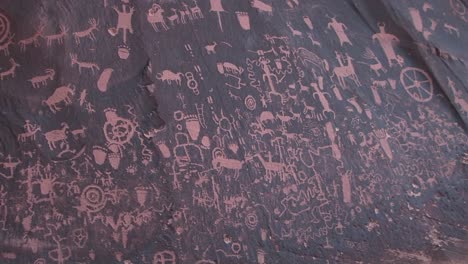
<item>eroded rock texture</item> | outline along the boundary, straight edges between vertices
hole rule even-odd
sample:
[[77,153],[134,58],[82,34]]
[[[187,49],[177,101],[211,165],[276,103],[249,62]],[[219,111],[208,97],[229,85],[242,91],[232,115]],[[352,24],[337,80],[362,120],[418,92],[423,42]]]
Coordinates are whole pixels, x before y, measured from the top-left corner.
[[466,188],[468,156],[466,126],[468,119],[467,24],[466,0],[429,1],[319,0],[1,0],[0,8],[0,263],[144,263],[161,264],[184,263],[468,263]]

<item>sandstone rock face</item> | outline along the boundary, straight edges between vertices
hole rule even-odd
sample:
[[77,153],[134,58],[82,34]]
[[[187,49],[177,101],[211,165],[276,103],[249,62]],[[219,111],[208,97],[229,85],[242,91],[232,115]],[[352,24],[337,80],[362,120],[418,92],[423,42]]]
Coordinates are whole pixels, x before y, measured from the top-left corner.
[[1,0],[0,7],[0,263],[144,263],[162,264],[183,263],[466,263],[468,257],[466,189],[468,154],[467,142],[468,100],[466,57],[468,15],[463,1],[265,0],[60,0]]

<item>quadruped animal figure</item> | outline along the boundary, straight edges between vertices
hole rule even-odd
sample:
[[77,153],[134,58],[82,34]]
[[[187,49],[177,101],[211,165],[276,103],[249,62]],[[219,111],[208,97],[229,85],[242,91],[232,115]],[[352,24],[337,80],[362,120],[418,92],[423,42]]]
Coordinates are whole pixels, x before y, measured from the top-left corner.
[[338,66],[334,68],[331,78],[335,77],[336,76],[340,85],[344,88],[348,88],[346,83],[345,78],[349,78],[354,81],[355,85],[360,86],[361,86],[361,84],[357,75],[356,74],[353,63],[352,62],[353,59],[347,54],[346,53],[346,58],[347,64],[342,66]]
[[33,88],[38,88],[42,85],[46,85],[47,84],[47,80],[54,80],[55,76],[55,70],[49,68],[45,70],[45,74],[43,75],[36,76],[28,80],[32,84]]
[[50,97],[42,102],[45,106],[46,104],[52,112],[55,113],[61,109],[58,105],[63,102],[65,105],[69,105],[73,102],[71,100],[73,95],[75,94],[75,89],[74,85],[68,84],[70,85],[58,87]]
[[95,71],[93,70],[100,70],[100,68],[97,64],[89,62],[84,62],[78,61],[77,56],[76,54],[70,54],[71,64],[71,66],[78,65],[79,74],[80,72],[81,74],[81,69],[84,68],[91,69],[91,70],[94,75]]
[[89,23],[90,27],[84,30],[72,33],[75,39],[76,44],[80,44],[80,39],[86,37],[87,37],[95,42],[96,38],[94,34],[94,31],[98,31],[99,29],[97,28],[98,24],[98,21],[95,19],[93,18],[88,20],[88,25]]
[[0,80],[3,80],[5,77],[10,76],[14,78],[16,73],[16,69],[21,66],[19,64],[12,58],[11,57],[9,61],[11,65],[9,69],[5,71],[1,72],[0,73]]
[[[147,20],[151,25],[153,29],[157,32],[164,31],[168,31],[170,28],[170,26],[174,27],[179,24],[185,24],[190,21],[204,18],[203,13],[196,0],[193,0],[194,6],[190,7],[189,5],[182,1],[182,7],[179,9],[174,8],[170,8],[171,15],[165,16],[165,11],[160,4],[154,3],[148,10],[146,16]],[[167,19],[168,23],[165,23]]]
[[165,70],[160,73],[157,73],[156,75],[156,79],[160,80],[169,84],[170,84],[173,82],[180,86],[181,84],[182,78],[184,75],[183,73],[179,72],[176,73],[171,71],[172,70]]

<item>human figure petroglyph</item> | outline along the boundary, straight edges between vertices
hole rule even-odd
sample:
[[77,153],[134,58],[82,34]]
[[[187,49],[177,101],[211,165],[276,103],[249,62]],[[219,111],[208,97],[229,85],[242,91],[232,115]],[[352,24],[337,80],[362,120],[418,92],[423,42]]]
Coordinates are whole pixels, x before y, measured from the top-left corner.
[[400,59],[399,58],[396,53],[394,48],[394,44],[398,44],[399,43],[399,39],[394,35],[387,33],[385,29],[385,23],[380,23],[378,24],[380,32],[373,35],[372,38],[373,41],[378,40],[378,41],[386,56],[388,61],[389,66],[391,67],[393,66],[395,61],[399,64]]
[[278,83],[278,79],[277,75],[272,72],[272,67],[269,65],[270,61],[269,59],[263,56],[258,59],[258,61],[263,72],[262,79],[268,83],[270,90],[268,94],[271,101],[271,95],[276,95],[280,97],[281,98],[283,98],[283,95],[276,90],[276,84]]
[[0,170],[0,176],[5,177],[3,178],[9,179],[13,178],[15,171],[16,167],[22,162],[19,159],[15,158],[14,159],[11,155],[7,155],[4,160],[5,161],[0,161],[0,167],[1,167],[5,170]]
[[36,133],[41,130],[40,126],[33,124],[32,124],[30,120],[25,120],[24,128],[25,132],[23,133],[18,134],[17,140],[20,142],[26,142],[26,140],[35,140],[36,138]]
[[313,97],[317,97],[319,100],[323,108],[322,112],[324,116],[326,112],[329,112],[333,114],[333,118],[335,118],[335,113],[331,108],[328,100],[325,96],[331,97],[329,93],[323,92],[323,78],[321,75],[318,79],[318,86],[317,83],[312,83],[310,84],[314,91],[313,93]]
[[349,29],[347,27],[345,24],[337,21],[336,17],[330,17],[327,15],[328,18],[330,18],[331,22],[328,23],[327,28],[329,29],[333,29],[337,36],[338,36],[340,43],[341,46],[343,46],[343,44],[347,43],[352,46],[352,44],[347,35],[345,32],[345,30]]
[[123,42],[127,44],[127,31],[133,35],[134,31],[132,25],[132,16],[135,10],[135,8],[134,7],[130,7],[124,2],[122,5],[122,11],[119,10],[117,6],[113,6],[112,9],[117,13],[118,17],[118,19],[116,27],[108,29],[109,33],[113,36],[116,36],[119,32],[121,29],[123,33]]
[[27,141],[28,139],[34,141],[36,138],[36,133],[41,130],[40,127],[38,127],[33,130],[28,132],[20,133],[17,138],[18,141],[23,143]]

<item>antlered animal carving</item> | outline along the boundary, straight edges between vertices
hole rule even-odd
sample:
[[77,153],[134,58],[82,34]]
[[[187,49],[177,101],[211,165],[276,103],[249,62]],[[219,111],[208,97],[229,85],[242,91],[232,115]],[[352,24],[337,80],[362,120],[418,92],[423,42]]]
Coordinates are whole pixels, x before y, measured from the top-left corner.
[[90,27],[82,31],[80,31],[72,33],[75,39],[76,44],[80,44],[80,38],[87,37],[92,40],[96,40],[96,38],[93,31],[98,31],[99,29],[97,28],[98,24],[98,22],[94,18],[88,20],[88,25],[89,23]]
[[12,58],[8,61],[10,61],[11,67],[7,70],[3,72],[0,72],[0,80],[3,80],[4,78],[5,77],[10,76],[14,78],[16,73],[16,68],[21,66]]

